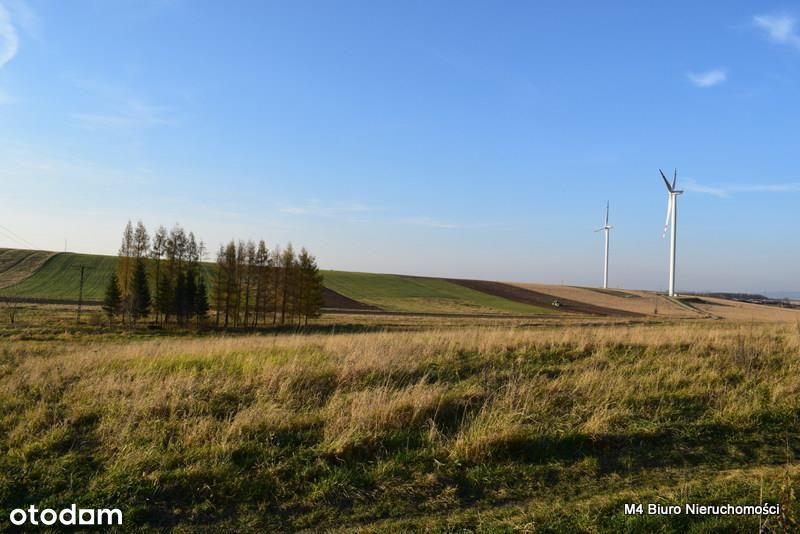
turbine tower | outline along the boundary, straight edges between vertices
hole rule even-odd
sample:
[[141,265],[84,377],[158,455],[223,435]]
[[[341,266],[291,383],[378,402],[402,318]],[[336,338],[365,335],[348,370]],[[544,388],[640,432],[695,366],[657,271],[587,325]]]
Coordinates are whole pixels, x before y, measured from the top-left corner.
[[605,248],[604,263],[603,286],[604,290],[608,288],[608,277],[609,255],[609,246],[610,230],[614,227],[609,225],[609,204],[607,200],[607,206],[606,210],[604,226],[594,231],[597,232],[603,231],[605,235]]
[[675,170],[671,184],[660,168],[659,171],[668,191],[668,198],[667,215],[662,238],[665,237],[668,227],[671,231],[670,236],[669,283],[669,290],[668,294],[672,297],[676,296],[675,287],[676,249],[677,206],[677,197],[684,192],[681,190],[676,190],[677,170]]

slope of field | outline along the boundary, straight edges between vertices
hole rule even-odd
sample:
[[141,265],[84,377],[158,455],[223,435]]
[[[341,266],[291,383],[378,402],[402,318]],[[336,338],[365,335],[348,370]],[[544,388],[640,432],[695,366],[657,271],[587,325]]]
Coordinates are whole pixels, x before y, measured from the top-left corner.
[[4,249],[0,248],[0,288],[8,287],[18,283],[30,276],[40,268],[55,253],[44,251],[17,249]]
[[[464,287],[440,279],[393,275],[323,271],[326,287],[325,306],[331,308],[357,310],[383,310],[404,312],[459,313],[552,314],[553,310],[533,305],[517,302]],[[52,253],[37,269],[28,269],[25,275],[12,279],[0,272],[0,288],[0,296],[42,299],[55,299],[74,300],[78,298],[80,274],[79,265],[87,266],[83,295],[85,300],[101,300],[109,278],[116,265],[118,257],[68,253]],[[203,264],[210,274],[215,264]],[[11,251],[20,256],[23,251]]]
[[84,298],[88,300],[101,300],[109,278],[116,266],[117,258],[113,256],[107,256],[66,253],[56,253],[44,262],[36,272],[16,284],[0,289],[0,295],[50,299],[77,299],[80,285],[80,265],[86,266],[83,293]]
[[636,314],[674,318],[694,318],[700,315],[666,298],[653,292],[626,290],[607,290],[569,286],[522,283],[514,283],[513,285],[545,294],[555,298],[578,302],[588,305],[617,310]]
[[498,282],[478,280],[448,279],[450,282],[479,291],[517,302],[546,307],[551,306],[556,299],[559,304],[557,310],[565,312],[606,316],[639,317],[639,313],[600,306],[562,297],[557,299],[550,295],[515,285]]
[[694,307],[720,318],[731,320],[769,322],[800,322],[800,310],[783,308],[710,297],[692,298],[691,303]]
[[324,271],[325,285],[335,291],[352,299],[390,311],[412,312],[479,313],[549,314],[556,311],[548,308],[517,302],[458,285],[443,279],[384,274],[360,273],[337,271]]
[[[800,339],[793,324],[744,326],[724,321],[615,327],[474,328],[350,334],[131,338],[117,334],[63,335],[43,340],[3,339],[0,354],[0,510],[72,503],[123,510],[126,532],[524,532],[657,533],[798,532],[800,486],[800,358]],[[624,503],[755,505],[780,502],[782,515],[625,515]]]

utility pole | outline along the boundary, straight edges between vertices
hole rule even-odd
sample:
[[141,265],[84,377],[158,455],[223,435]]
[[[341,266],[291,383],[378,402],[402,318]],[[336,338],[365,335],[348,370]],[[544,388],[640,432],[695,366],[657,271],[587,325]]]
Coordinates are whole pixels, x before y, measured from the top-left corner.
[[85,271],[93,269],[92,267],[88,267],[84,265],[80,265],[75,267],[80,269],[79,295],[77,313],[77,324],[80,324],[80,319],[82,307],[83,299],[83,290],[85,278]]

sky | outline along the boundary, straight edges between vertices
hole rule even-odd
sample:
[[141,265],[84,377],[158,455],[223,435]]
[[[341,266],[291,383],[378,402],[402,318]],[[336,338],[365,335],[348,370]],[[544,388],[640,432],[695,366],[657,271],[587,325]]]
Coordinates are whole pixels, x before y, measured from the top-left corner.
[[800,7],[774,2],[362,1],[49,0],[0,0],[0,246],[115,254],[125,222],[140,219],[150,228],[179,223],[215,248],[233,238],[307,246],[326,269],[591,285],[601,285],[603,253],[601,226],[606,200],[611,204],[610,286],[664,290],[668,274],[668,239],[662,237],[668,195],[657,171],[678,169],[679,200],[677,289],[685,291],[800,291],[798,227],[800,136]]

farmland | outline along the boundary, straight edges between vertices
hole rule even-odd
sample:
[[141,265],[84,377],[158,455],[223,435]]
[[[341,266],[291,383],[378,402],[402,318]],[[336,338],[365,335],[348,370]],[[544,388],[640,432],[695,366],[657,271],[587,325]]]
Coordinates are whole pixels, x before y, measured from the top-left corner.
[[[81,324],[76,324],[77,270],[88,265],[84,296],[97,300],[116,265],[116,257],[72,254],[17,254],[27,273],[2,291],[4,295],[50,299],[51,303],[0,303],[0,346],[0,508],[75,502],[122,509],[128,525],[149,529],[247,531],[455,531],[628,532],[791,531],[798,526],[797,480],[800,449],[800,311],[707,297],[672,299],[651,292],[331,271],[323,271],[328,298],[339,306],[301,328],[293,325],[229,329],[110,324],[97,306],[84,308]],[[758,504],[765,501],[782,504],[782,515],[766,517],[624,515],[624,503]],[[214,265],[205,263],[206,276],[214,276]]]
[[[738,321],[800,321],[800,310],[753,304],[708,296],[685,299],[673,299],[653,292],[634,290],[606,290],[569,286],[511,282],[507,283],[323,270],[326,307],[412,314],[416,313],[468,315],[511,315],[560,318],[590,316],[662,319],[692,319],[714,318]],[[102,299],[104,289],[117,261],[116,256],[109,256],[10,249],[0,249],[0,298],[7,297],[42,299],[57,301],[74,301],[78,299],[80,265],[87,266],[83,295],[85,300],[97,302]],[[203,263],[205,276],[210,279],[215,275],[215,264]],[[549,304],[557,300],[564,305],[555,308]]]
[[[555,313],[549,306],[538,306],[517,302],[462,286],[443,279],[384,274],[358,273],[335,271],[323,271],[324,281],[327,288],[347,298],[381,310],[412,313],[416,312],[437,313],[527,314],[538,315]],[[87,267],[83,293],[84,299],[99,301],[117,261],[116,256],[108,256],[66,253],[47,253],[48,257],[38,268],[27,271],[24,277],[16,277],[4,284],[7,276],[0,272],[0,296],[45,299],[77,300],[79,291],[79,269],[82,264]],[[212,277],[215,269],[214,264],[205,263],[206,276]]]
[[[701,321],[663,325],[525,326],[524,322],[465,321],[445,327],[435,318],[409,326],[377,332],[223,336],[158,336],[122,331],[0,330],[0,508],[73,502],[122,508],[128,524],[151,528],[239,530],[481,531],[756,531],[760,523],[777,532],[796,527],[800,400],[800,332],[790,323],[759,325]],[[718,516],[624,516],[624,502],[756,504],[765,501],[782,503],[783,515],[766,518]],[[325,318],[315,326],[324,332]]]
[[21,282],[35,273],[54,253],[42,251],[38,251],[14,249],[0,249],[0,288],[11,286]]
[[323,271],[327,287],[356,300],[370,304],[389,311],[418,312],[501,312],[521,314],[542,314],[553,313],[552,309],[516,302],[489,294],[467,288],[443,279],[367,273],[356,273],[337,271]]

